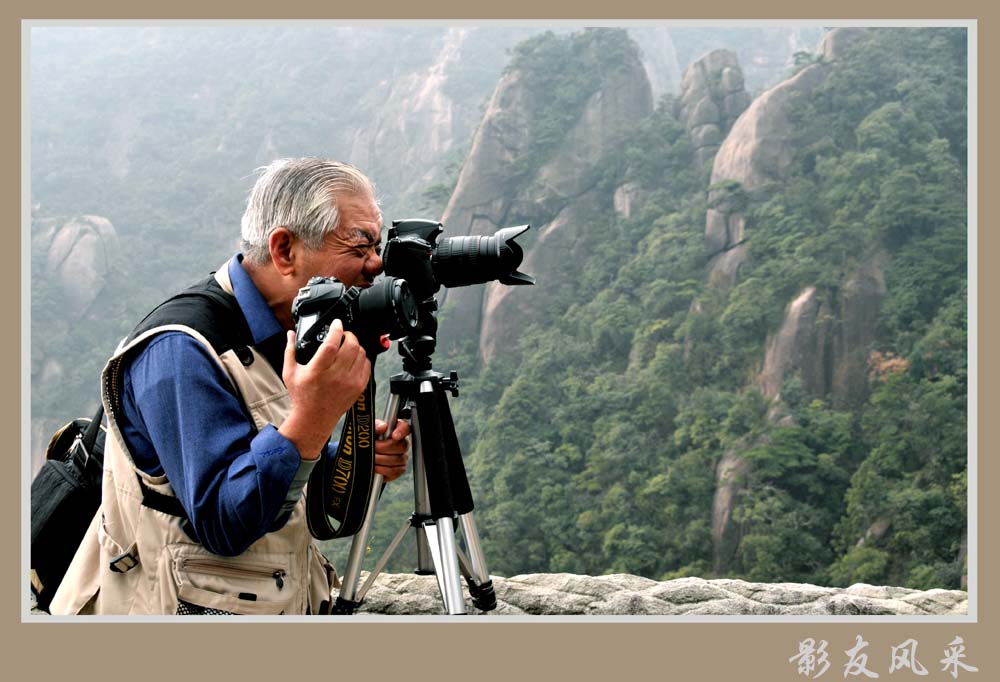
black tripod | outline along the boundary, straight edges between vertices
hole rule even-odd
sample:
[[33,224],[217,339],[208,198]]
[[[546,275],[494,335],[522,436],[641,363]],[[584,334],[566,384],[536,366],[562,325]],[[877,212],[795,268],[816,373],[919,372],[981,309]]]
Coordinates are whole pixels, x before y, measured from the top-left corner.
[[[436,344],[432,335],[404,339],[398,344],[403,361],[403,372],[392,376],[390,382],[391,395],[384,418],[388,425],[384,438],[393,431],[397,418],[410,411],[415,509],[387,548],[362,587],[358,589],[361,565],[377,503],[383,486],[383,476],[376,474],[371,488],[368,511],[360,530],[354,536],[340,592],[333,609],[335,615],[350,615],[360,606],[368,590],[410,527],[417,533],[417,575],[435,575],[447,615],[462,615],[467,611],[458,573],[465,577],[474,606],[484,612],[496,608],[496,598],[486,565],[472,511],[474,506],[446,394],[458,395],[458,375],[453,370],[448,377],[432,370],[430,357]],[[461,529],[467,556],[456,542],[456,518]]]

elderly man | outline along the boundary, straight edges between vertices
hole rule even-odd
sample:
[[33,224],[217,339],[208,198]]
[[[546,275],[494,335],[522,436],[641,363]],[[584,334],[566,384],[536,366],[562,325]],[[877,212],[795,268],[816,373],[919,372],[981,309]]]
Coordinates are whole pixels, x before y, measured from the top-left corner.
[[[335,277],[347,285],[368,286],[381,270],[381,216],[371,182],[357,169],[338,162],[311,158],[278,160],[265,168],[252,190],[242,222],[242,251],[206,280],[163,303],[141,322],[109,361],[102,376],[102,395],[108,422],[102,506],[52,602],[52,613],[221,614],[327,613],[336,573],[312,542],[305,519],[303,489],[319,458],[332,455],[328,444],[332,430],[366,386],[372,367],[357,339],[336,321],[322,346],[305,366],[295,362],[291,302],[312,275]],[[375,444],[375,471],[391,481],[403,473],[407,460],[409,425],[400,420],[390,437]],[[386,423],[376,422],[376,435],[385,433]]]

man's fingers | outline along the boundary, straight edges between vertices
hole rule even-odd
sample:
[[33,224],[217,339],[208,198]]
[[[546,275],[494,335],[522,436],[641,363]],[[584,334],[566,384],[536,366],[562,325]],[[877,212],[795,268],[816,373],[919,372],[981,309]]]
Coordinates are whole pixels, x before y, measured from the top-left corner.
[[352,332],[346,332],[342,349],[342,353],[344,354],[345,368],[351,371],[359,371],[364,368],[360,366],[367,360],[367,356],[357,337]]
[[384,439],[376,441],[375,446],[376,453],[397,456],[406,452],[409,447],[409,442],[403,439],[397,440],[391,440]]
[[375,472],[382,475],[387,482],[400,477],[405,473],[408,458],[405,454],[401,455],[382,455],[376,454],[375,461]]
[[392,434],[392,439],[394,440],[401,441],[407,438],[411,431],[409,422],[405,420],[397,420],[395,427]]
[[286,346],[284,356],[284,365],[285,371],[293,369],[296,363],[295,354],[295,333],[293,330],[289,330],[286,335]]
[[[392,434],[387,440],[401,441],[407,438],[410,434],[411,429],[408,421],[403,419],[398,419],[395,424]],[[375,425],[375,430],[376,436],[382,436],[389,425],[385,422],[376,418]]]

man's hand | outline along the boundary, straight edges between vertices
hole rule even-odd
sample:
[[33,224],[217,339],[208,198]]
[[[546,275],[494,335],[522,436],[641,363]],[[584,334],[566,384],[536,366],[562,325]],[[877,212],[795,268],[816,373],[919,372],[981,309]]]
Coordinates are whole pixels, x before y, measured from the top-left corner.
[[[386,482],[394,480],[402,475],[405,471],[408,458],[410,426],[406,420],[397,420],[393,431],[388,439],[375,441],[375,472],[382,475]],[[375,432],[377,437],[385,433],[388,425],[383,420],[375,419]]]
[[341,320],[334,320],[325,339],[309,362],[302,366],[295,359],[295,331],[288,331],[282,377],[292,402],[291,412],[278,431],[295,445],[303,459],[316,459],[322,451],[340,417],[353,405],[369,381],[371,366],[364,350],[353,333],[344,331]]

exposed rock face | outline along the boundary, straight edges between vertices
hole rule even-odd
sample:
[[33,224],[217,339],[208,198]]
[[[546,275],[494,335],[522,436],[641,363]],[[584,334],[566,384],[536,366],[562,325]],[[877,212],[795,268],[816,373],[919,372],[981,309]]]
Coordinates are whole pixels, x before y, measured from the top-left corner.
[[[531,141],[531,114],[538,110],[537,95],[527,92],[517,71],[507,74],[499,83],[472,143],[472,148],[442,219],[450,235],[488,235],[502,227],[530,222],[533,231],[518,242],[528,245],[521,271],[560,282],[577,282],[579,257],[588,246],[588,228],[603,209],[594,174],[605,155],[614,150],[636,123],[652,112],[652,98],[642,65],[637,59],[623,69],[609,70],[597,91],[590,96],[572,128],[551,155],[521,186],[514,187],[510,175],[511,163],[527,151]],[[537,318],[549,291],[542,286],[529,290],[492,284],[485,287],[477,286],[443,290],[438,299],[444,309],[440,339],[444,343],[465,339],[478,339],[479,356],[486,362],[499,348],[513,347],[521,327]]]
[[780,180],[786,176],[792,153],[788,140],[789,130],[786,108],[789,100],[797,94],[810,92],[823,81],[825,71],[821,65],[814,64],[807,67],[791,78],[765,92],[750,105],[741,119],[736,122],[725,142],[720,149],[713,165],[712,184],[730,179],[739,182],[747,191],[755,189],[768,180]]
[[[43,220],[33,225],[32,252],[42,254],[42,277],[57,288],[59,300],[64,302],[60,309],[60,318],[63,323],[62,333],[72,333],[74,324],[85,317],[92,305],[102,294],[117,247],[117,232],[109,220],[101,216],[82,215],[65,222]],[[49,357],[35,349],[31,359],[31,380],[32,390],[42,395],[57,394],[61,391],[65,372],[63,358]],[[79,415],[64,415],[58,420],[33,417],[31,427],[31,467],[33,476],[43,462],[44,450],[53,431],[70,419]]]
[[796,372],[800,375],[805,390],[814,395],[824,394],[830,384],[830,373],[825,361],[828,357],[829,331],[829,316],[820,314],[822,307],[818,300],[815,287],[808,287],[788,305],[783,322],[778,332],[767,339],[764,366],[759,379],[761,390],[766,398],[776,398],[786,375]]
[[[788,103],[795,97],[809,94],[823,82],[830,62],[836,61],[850,45],[864,34],[864,29],[834,29],[825,36],[818,50],[823,62],[810,65],[791,78],[766,91],[754,100],[735,122],[716,153],[710,181],[714,185],[727,180],[736,182],[748,193],[770,181],[780,181],[787,177],[793,153],[787,116]],[[718,285],[734,283],[747,252],[745,248],[734,254],[728,252],[743,241],[743,217],[738,207],[723,205],[708,210],[706,217],[706,245],[712,258],[709,265],[712,278]]]
[[861,28],[839,28],[827,33],[824,37],[817,51],[825,61],[834,61],[842,56],[846,50],[858,40],[867,34],[867,29]]
[[759,377],[760,390],[767,398],[776,399],[782,383],[789,375],[798,374],[807,393],[818,396],[830,394],[836,406],[855,406],[867,398],[867,359],[874,336],[878,312],[886,293],[884,274],[887,257],[885,253],[876,253],[847,279],[836,300],[833,308],[818,301],[816,287],[808,287],[787,306],[782,326],[767,339],[764,366]]
[[[927,591],[857,584],[845,589],[790,583],[767,584],[725,579],[707,580],[692,577],[660,582],[632,575],[622,574],[595,577],[569,574],[528,574],[508,578],[492,577],[499,606],[487,616],[560,615],[616,615],[620,616],[741,615],[888,615],[947,616],[967,614],[968,595],[965,591],[936,589]],[[396,615],[437,615],[442,613],[442,604],[434,577],[384,573],[376,579],[358,616],[365,613]]]
[[878,542],[885,534],[891,526],[891,520],[883,518],[872,523],[866,531],[863,537],[862,536],[855,545],[860,548],[870,542],[874,544]]
[[675,115],[686,126],[695,148],[698,162],[704,164],[711,159],[737,119],[750,103],[751,97],[744,87],[744,80],[735,53],[728,50],[715,50],[693,63],[685,70],[681,85],[680,98],[676,101]]
[[616,214],[623,218],[630,218],[642,204],[644,199],[644,193],[638,183],[632,182],[627,182],[616,189],[613,199]]
[[[384,99],[374,104],[375,122],[358,130],[351,143],[350,160],[379,180],[381,188],[390,187],[397,197],[410,195],[434,182],[439,163],[458,141],[467,140],[476,121],[463,113],[443,89],[450,71],[461,58],[463,48],[476,29],[465,27],[449,28],[443,37],[436,57],[428,68],[391,81],[390,87],[378,90]],[[401,150],[400,155],[387,156],[385,150]]]
[[[786,109],[789,100],[798,94],[810,92],[823,81],[825,66],[814,64],[801,71],[794,77],[765,92],[755,100],[736,122],[715,156],[711,178],[712,185],[728,180],[737,182],[746,193],[755,190],[769,180],[780,180],[786,177],[792,157]],[[744,219],[737,206],[722,204],[708,210],[706,217],[706,246],[714,257],[709,266],[713,277],[727,283],[733,283],[741,263],[745,260],[746,250],[742,249],[738,258],[726,253],[743,242]]]
[[85,310],[101,292],[117,246],[117,233],[109,220],[100,216],[82,215],[61,225],[50,227],[33,240],[33,249],[42,249],[46,254],[46,275],[58,283],[70,306],[65,312],[75,319],[81,316]]
[[[768,336],[763,367],[757,381],[762,394],[772,401],[767,417],[774,423],[783,424],[792,422],[781,399],[780,388],[787,377],[798,375],[805,391],[814,396],[830,396],[835,407],[856,407],[868,396],[867,359],[874,336],[878,311],[886,292],[884,277],[886,254],[877,253],[867,260],[845,283],[832,307],[820,301],[816,287],[806,287],[786,308],[784,320],[777,332]],[[731,519],[733,506],[750,466],[741,455],[745,448],[737,447],[725,452],[718,465],[716,478],[717,484],[713,509],[713,544],[716,572],[725,572],[739,542],[739,534]]]
[[723,572],[732,560],[741,538],[738,526],[732,520],[732,512],[736,497],[746,484],[745,478],[750,470],[750,464],[741,456],[742,448],[730,448],[725,451],[716,468],[716,488],[713,500],[712,529],[714,569],[717,573]]
[[835,406],[855,406],[867,399],[867,361],[875,333],[876,324],[881,303],[887,293],[884,274],[888,256],[880,253],[871,258],[856,272],[850,276],[842,287],[839,301],[838,324],[832,343],[833,365],[831,390]]

